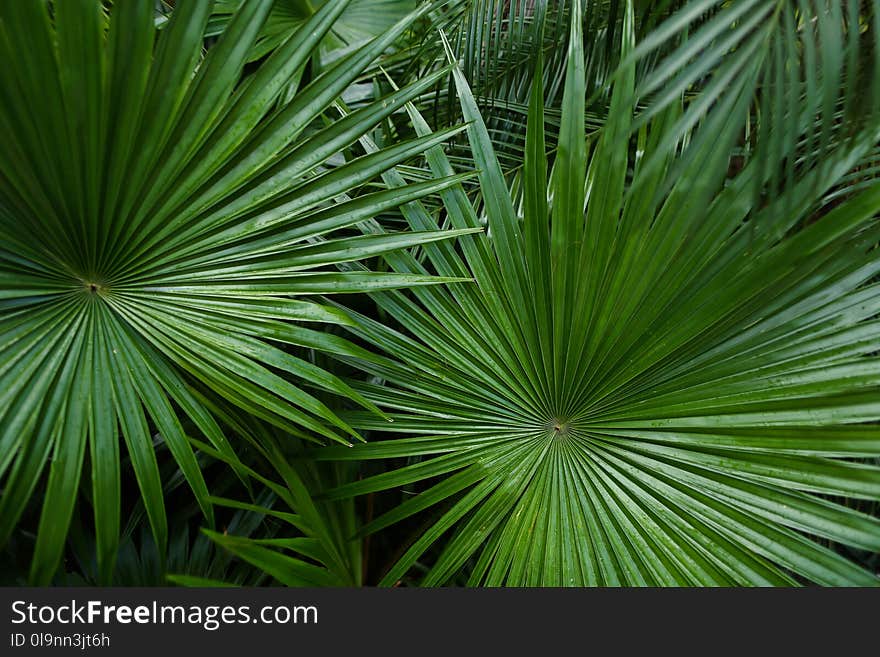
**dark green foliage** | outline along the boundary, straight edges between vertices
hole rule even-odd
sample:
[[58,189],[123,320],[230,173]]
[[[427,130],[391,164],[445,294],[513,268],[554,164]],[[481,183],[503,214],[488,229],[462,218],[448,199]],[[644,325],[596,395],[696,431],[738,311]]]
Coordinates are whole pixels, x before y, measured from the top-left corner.
[[880,135],[880,2],[798,0],[569,2],[470,0],[425,3],[367,0],[302,3],[291,0],[171,3],[158,15],[153,2],[29,1],[0,3],[0,211],[0,535],[7,583],[333,585],[877,585],[880,547],[880,189],[876,178]]

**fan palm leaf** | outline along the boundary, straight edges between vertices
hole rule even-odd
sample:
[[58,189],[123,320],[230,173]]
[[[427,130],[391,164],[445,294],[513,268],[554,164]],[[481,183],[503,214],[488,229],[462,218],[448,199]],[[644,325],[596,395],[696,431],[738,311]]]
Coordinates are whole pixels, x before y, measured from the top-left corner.
[[[420,42],[398,66],[405,71],[398,79],[408,79],[413,70],[426,71],[446,64],[439,30],[451,35],[451,45],[474,95],[493,142],[493,148],[509,181],[515,184],[522,166],[530,91],[536,54],[540,51],[544,64],[542,70],[545,98],[545,138],[550,149],[556,149],[572,3],[541,0],[452,0],[439,2],[429,16],[430,25]],[[608,80],[620,61],[624,3],[612,0],[600,2],[581,2],[583,9],[581,13],[586,87],[589,100],[584,118],[588,134],[599,129],[608,110]],[[633,29],[638,37],[644,36],[686,2],[658,2],[646,0],[634,3]],[[416,102],[424,114],[430,112],[433,124],[442,125],[461,116],[453,85],[448,85],[448,93],[430,95]],[[672,35],[640,58],[639,79],[650,81],[657,77],[652,69],[656,60],[677,44],[675,39],[682,31]],[[458,141],[450,159],[468,161],[467,142]],[[704,12],[697,15],[689,29],[701,24],[712,8],[704,6]]]
[[409,15],[305,85],[280,109],[273,103],[345,10],[346,2],[326,3],[275,49],[255,71],[242,75],[249,53],[273,5],[268,1],[244,2],[216,43],[203,53],[203,37],[212,7],[208,2],[181,2],[161,30],[155,28],[152,1],[116,2],[109,13],[95,0],[64,2],[12,2],[0,7],[0,96],[0,345],[0,544],[6,541],[48,468],[32,570],[34,582],[49,581],[60,556],[86,458],[90,464],[99,568],[104,582],[112,573],[120,526],[120,434],[128,454],[160,554],[167,542],[167,525],[152,435],[157,431],[176,460],[210,524],[213,513],[208,491],[187,438],[190,427],[235,465],[234,452],[203,399],[215,394],[304,438],[347,442],[356,433],[303,385],[340,394],[370,409],[375,407],[336,376],[293,354],[285,345],[345,352],[358,349],[349,343],[302,326],[303,322],[343,322],[348,320],[312,296],[433,283],[428,277],[391,273],[344,273],[331,266],[455,234],[438,232],[353,237],[337,232],[388,208],[447,188],[458,179],[424,181],[401,190],[376,190],[337,204],[337,195],[359,189],[381,173],[447,138],[455,129],[400,143],[338,166],[333,156],[434,81],[429,78],[366,107],[342,121],[321,123],[322,112],[419,14]]
[[[729,180],[729,165],[763,71],[760,59],[733,52],[720,66],[746,72],[733,87],[711,85],[686,106],[679,95],[663,98],[657,111],[635,114],[637,56],[688,19],[686,13],[636,45],[629,2],[622,38],[623,64],[615,79],[610,111],[599,138],[587,149],[584,132],[585,80],[578,4],[574,2],[558,152],[551,171],[547,166],[540,67],[532,87],[521,196],[511,196],[473,96],[459,68],[453,73],[479,175],[488,234],[462,237],[460,251],[446,244],[425,245],[425,263],[403,253],[384,256],[396,272],[474,277],[476,283],[373,295],[394,325],[354,313],[357,334],[389,355],[382,363],[358,362],[376,378],[357,388],[395,419],[389,427],[358,411],[345,416],[353,424],[387,438],[345,449],[329,446],[313,452],[317,459],[407,459],[407,464],[327,491],[330,500],[406,486],[420,491],[362,528],[367,534],[433,508],[432,522],[382,580],[394,585],[436,544],[442,548],[420,583],[443,585],[463,572],[471,584],[504,585],[878,585],[878,577],[828,546],[838,544],[869,552],[880,552],[880,519],[846,505],[845,501],[880,499],[880,407],[878,397],[880,186],[871,183],[822,210],[822,198],[872,150],[879,137],[876,120],[846,139],[822,138],[822,163],[800,150],[815,127],[824,96],[815,94],[766,129],[755,156]],[[442,192],[451,224],[462,229],[483,223],[459,188]],[[434,222],[416,203],[403,209],[411,227],[425,229]],[[427,158],[435,175],[453,172],[443,152],[432,148]],[[789,159],[800,161],[782,186],[776,178]],[[838,19],[833,12],[814,15],[822,30]],[[792,49],[780,67],[797,70]],[[428,128],[411,106],[416,127]]]

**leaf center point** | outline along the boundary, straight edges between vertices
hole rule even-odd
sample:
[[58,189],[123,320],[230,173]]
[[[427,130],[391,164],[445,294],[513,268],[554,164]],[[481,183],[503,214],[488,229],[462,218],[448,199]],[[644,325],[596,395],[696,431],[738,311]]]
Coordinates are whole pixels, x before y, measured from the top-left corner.
[[99,282],[93,281],[83,281],[83,285],[85,290],[89,295],[96,296],[105,296],[109,291],[106,285]]
[[549,431],[556,437],[565,437],[569,434],[571,427],[570,423],[567,419],[559,418],[552,418],[547,425]]

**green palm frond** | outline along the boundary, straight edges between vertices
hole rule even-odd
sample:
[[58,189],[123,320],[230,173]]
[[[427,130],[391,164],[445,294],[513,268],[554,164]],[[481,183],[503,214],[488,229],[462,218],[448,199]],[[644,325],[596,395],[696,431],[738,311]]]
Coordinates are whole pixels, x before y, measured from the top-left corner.
[[[648,120],[635,110],[637,56],[660,37],[636,43],[631,2],[622,34],[623,67],[616,75],[608,120],[589,150],[584,135],[585,86],[580,16],[574,3],[558,151],[552,169],[547,166],[540,67],[532,89],[521,194],[511,198],[477,105],[459,68],[454,75],[480,180],[487,234],[462,237],[458,250],[445,243],[425,245],[425,264],[402,252],[384,256],[395,272],[474,278],[477,282],[372,295],[393,324],[354,314],[358,336],[389,354],[383,361],[358,363],[376,378],[357,389],[395,419],[391,426],[358,411],[345,416],[359,429],[406,434],[344,449],[330,446],[314,451],[316,459],[408,459],[408,464],[329,490],[329,500],[406,486],[420,491],[362,528],[370,534],[430,508],[434,519],[382,581],[390,585],[403,578],[434,544],[443,548],[420,583],[441,585],[464,573],[470,584],[505,585],[879,585],[878,577],[845,557],[834,545],[880,553],[880,520],[845,502],[880,499],[880,360],[880,285],[880,185],[872,183],[821,208],[826,195],[872,151],[880,136],[875,120],[845,139],[825,139],[821,164],[799,150],[817,124],[815,100],[837,97],[837,86],[815,96],[766,129],[756,147],[761,153],[730,178],[730,167],[763,63],[733,51],[719,66],[752,68],[734,92],[708,87],[709,108],[700,99],[666,98]],[[466,229],[483,223],[462,191],[453,187],[442,194],[452,226]],[[411,227],[423,231],[436,223],[417,203],[402,209]],[[427,155],[435,176],[453,173],[445,154],[435,147]],[[806,21],[822,32],[836,23],[833,10]],[[780,195],[776,173],[791,159],[798,160]],[[800,70],[793,50],[780,51],[782,69]],[[416,128],[428,129],[412,109]],[[388,184],[403,182],[389,171]]]
[[[525,145],[526,121],[535,60],[539,51],[544,62],[542,73],[545,96],[545,138],[549,148],[554,149],[559,135],[559,117],[565,74],[572,2],[549,2],[545,0],[438,0],[428,15],[429,24],[416,47],[412,47],[397,67],[402,70],[396,79],[403,80],[446,64],[440,32],[451,35],[451,45],[483,116],[497,156],[507,178],[515,185],[520,174]],[[582,1],[581,23],[587,95],[590,99],[584,117],[588,135],[598,131],[608,111],[608,82],[620,61],[620,37],[624,22],[624,4],[618,0]],[[461,116],[453,84],[446,89],[425,96],[416,103],[435,125],[457,122]],[[633,25],[637,38],[644,36],[686,2],[641,0],[635,3]],[[653,66],[676,45],[672,38],[649,53],[645,53],[640,61],[639,78],[651,79]],[[450,155],[451,160],[469,161],[470,154],[465,140]],[[394,70],[390,63],[385,69]]]
[[0,142],[0,443],[0,545],[6,541],[37,487],[45,492],[32,568],[33,581],[47,582],[59,560],[85,460],[90,464],[100,571],[105,582],[113,570],[120,527],[120,434],[124,440],[160,554],[167,541],[167,524],[152,437],[158,431],[174,456],[211,524],[212,504],[182,421],[235,465],[233,450],[203,400],[214,394],[297,435],[347,443],[356,432],[303,386],[330,391],[376,411],[375,407],[336,376],[291,353],[290,346],[360,353],[352,344],[302,326],[303,322],[345,323],[343,315],[308,296],[434,283],[441,279],[395,273],[341,272],[333,265],[455,235],[437,232],[360,236],[337,232],[391,207],[446,189],[459,179],[429,180],[400,189],[373,188],[343,204],[334,201],[454,134],[454,129],[400,143],[340,165],[336,154],[436,80],[429,77],[331,124],[320,118],[349,84],[420,14],[409,15],[314,78],[279,109],[274,102],[345,10],[347,2],[328,2],[251,72],[244,63],[273,5],[270,1],[245,2],[215,44],[203,53],[203,35],[212,9],[209,2],[181,2],[160,30],[155,29],[152,1],[115,2],[109,14],[99,1],[13,2],[0,6]]
[[[169,540],[164,554],[159,552],[141,501],[128,513],[121,535],[112,578],[113,586],[167,586],[170,581],[187,584],[235,586],[255,586],[268,582],[268,575],[239,562],[198,529],[204,520],[199,506],[194,502],[176,463],[161,451],[157,455],[163,477],[163,490],[168,510]],[[62,567],[52,583],[67,586],[98,586],[102,578],[97,566],[95,537],[87,517],[75,511],[69,532],[68,545]],[[247,509],[222,509],[220,504],[214,504],[218,527],[225,533],[258,538],[272,538],[275,529],[264,516]],[[200,452],[199,460],[212,494],[218,497],[241,496],[241,483],[230,468]],[[276,497],[269,488],[256,487],[253,496],[254,505],[273,506]],[[20,572],[28,572],[25,563]]]
[[[344,11],[324,37],[318,49],[320,63],[328,64],[346,52],[386,32],[416,8],[416,0],[350,0]],[[320,8],[329,3],[325,0],[273,0],[273,6],[255,42],[249,59],[258,59],[271,52],[287,39],[289,35],[297,30]],[[220,34],[242,5],[242,0],[216,0],[205,35]]]
[[[245,473],[258,492],[247,503],[231,497],[211,497],[215,504],[238,512],[246,511],[252,523],[255,517],[263,528],[258,534],[242,523],[221,532],[204,529],[202,534],[228,554],[222,565],[233,575],[237,572],[228,564],[228,556],[232,555],[277,582],[289,586],[359,586],[362,579],[362,544],[355,534],[357,527],[354,500],[317,500],[312,492],[350,482],[357,468],[345,463],[321,463],[302,458],[303,443],[268,425],[244,418],[238,420],[226,415],[239,435],[245,438],[260,456],[260,466],[245,467]],[[204,585],[204,578],[177,572],[168,579],[186,585]],[[202,451],[222,461],[228,460],[210,445],[200,444]],[[236,583],[218,576],[211,576],[216,583]]]
[[[411,48],[406,59],[400,62],[397,72],[391,65],[385,67],[398,79],[405,79],[447,65],[440,32],[452,35],[452,47],[477,101],[503,170],[513,177],[519,172],[524,145],[528,98],[536,54],[540,51],[545,61],[543,75],[549,114],[556,114],[557,121],[547,123],[548,139],[554,143],[557,136],[558,110],[565,68],[567,36],[571,3],[527,0],[453,0],[436,2],[429,16],[430,22],[417,47]],[[618,2],[590,2],[583,22],[589,49],[587,78],[600,87],[616,63],[619,53],[617,33],[620,27]],[[450,86],[416,101],[436,125],[457,122],[461,117],[454,86]],[[601,97],[584,117],[588,125],[594,130],[607,110],[607,99]],[[452,160],[470,160],[470,153],[465,140],[449,155]]]
[[[634,131],[644,126],[685,94],[688,98],[687,109],[666,134],[661,149],[675,150],[710,111],[725,107],[728,122],[741,124],[745,132],[737,136],[737,154],[744,164],[753,158],[763,161],[766,168],[774,167],[769,183],[762,174],[755,178],[757,192],[769,195],[793,194],[806,169],[816,167],[816,178],[836,177],[834,150],[876,125],[880,91],[877,73],[880,53],[875,45],[880,9],[877,2],[812,2],[805,0],[722,2],[715,0],[692,0],[638,43],[625,64],[638,63],[643,73],[636,78],[635,93],[640,110],[633,124]],[[701,138],[707,141],[715,137],[705,129]]]

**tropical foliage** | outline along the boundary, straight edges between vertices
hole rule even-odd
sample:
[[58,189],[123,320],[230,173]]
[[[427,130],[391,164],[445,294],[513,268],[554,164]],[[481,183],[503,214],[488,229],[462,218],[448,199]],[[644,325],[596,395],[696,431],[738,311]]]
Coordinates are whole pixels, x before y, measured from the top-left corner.
[[880,581],[880,184],[879,3],[798,1],[568,2],[465,0],[434,2],[256,0],[176,3],[31,0],[0,5],[0,174],[0,541],[11,565],[4,579],[37,583],[361,585],[879,585]]
[[278,345],[345,351],[354,347],[299,323],[344,321],[338,312],[302,296],[433,282],[430,278],[380,273],[343,273],[328,266],[455,234],[398,234],[376,238],[332,234],[381,210],[449,186],[456,180],[422,182],[403,191],[376,190],[345,203],[333,202],[341,193],[362,187],[381,172],[447,137],[450,131],[400,143],[351,162],[327,162],[333,155],[440,76],[430,77],[339,121],[322,123],[321,116],[359,72],[405,29],[413,15],[303,86],[291,101],[274,110],[273,103],[344,9],[345,3],[328,3],[243,80],[241,71],[273,3],[245,2],[214,46],[203,54],[203,38],[211,3],[183,3],[157,35],[151,2],[119,2],[108,15],[96,2],[61,2],[48,7],[40,2],[8,3],[3,7],[3,58],[15,65],[4,69],[2,190],[3,364],[3,440],[0,467],[6,476],[0,511],[0,540],[7,538],[51,459],[33,565],[34,576],[45,580],[60,556],[86,452],[89,456],[99,571],[111,572],[120,528],[120,433],[159,549],[164,551],[168,533],[152,433],[158,431],[193,490],[209,524],[214,524],[208,490],[187,438],[189,432],[204,436],[238,468],[232,447],[211,412],[211,396],[218,395],[296,435],[347,442],[355,432],[303,386],[332,391],[376,409],[339,378]]

